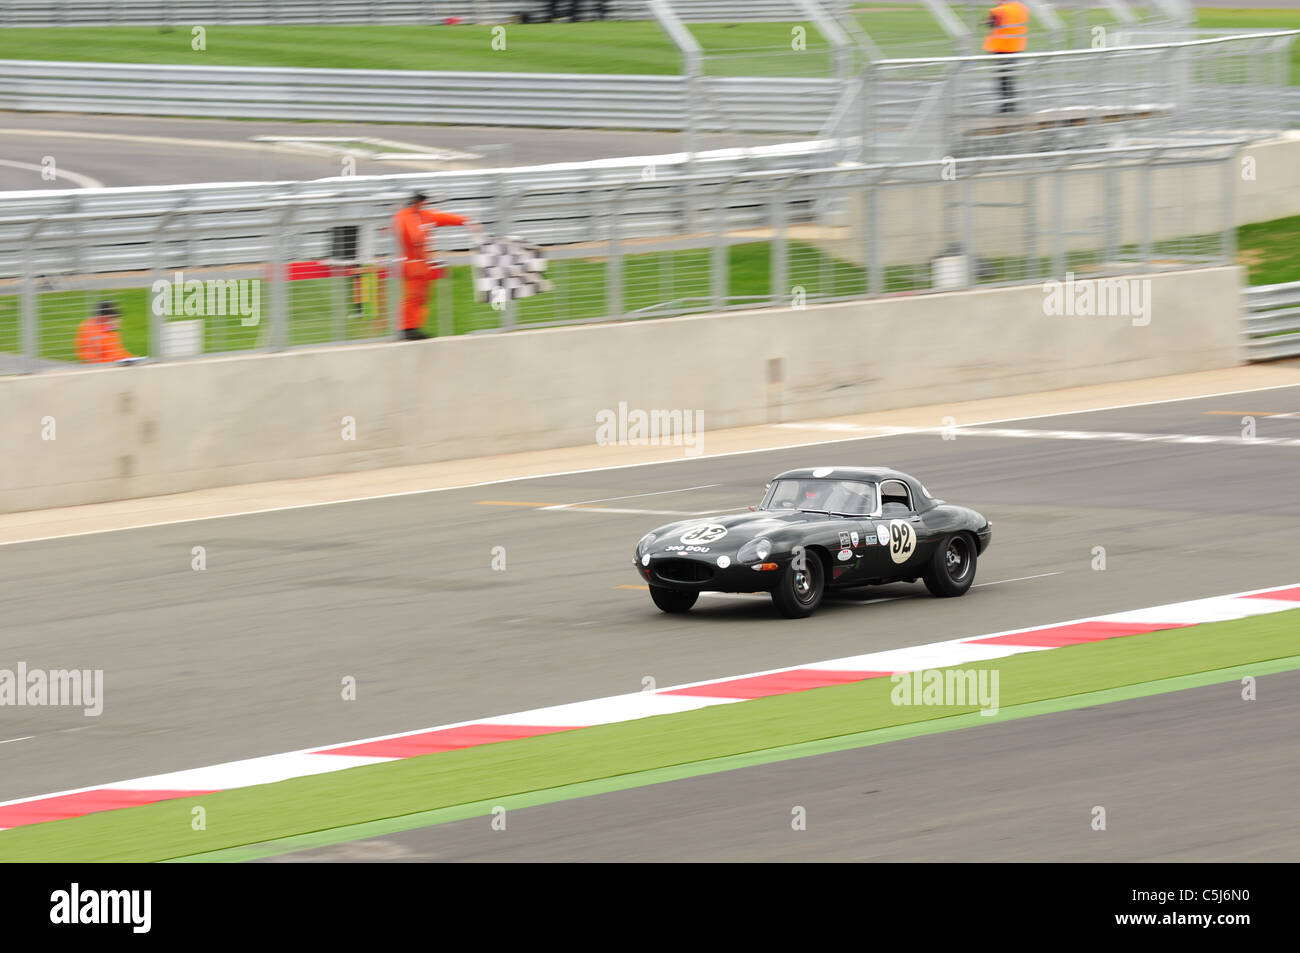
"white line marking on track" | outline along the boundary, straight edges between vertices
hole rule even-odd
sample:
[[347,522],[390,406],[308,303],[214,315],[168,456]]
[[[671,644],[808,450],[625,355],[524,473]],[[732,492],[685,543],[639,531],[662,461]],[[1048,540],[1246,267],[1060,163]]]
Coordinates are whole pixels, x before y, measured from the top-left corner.
[[566,509],[575,506],[606,502],[610,502],[656,495],[663,495],[701,489],[718,487],[724,484],[716,483],[661,491],[657,491],[623,496],[577,501],[571,503],[557,504],[541,508],[547,510]]
[[[884,436],[907,436],[940,434],[948,437],[971,436],[1010,438],[1181,444],[1204,445],[1211,444],[1241,446],[1251,445],[1300,447],[1300,438],[1245,437],[1232,435],[1178,434],[1074,430],[1058,430],[1023,428],[999,428],[972,425],[952,428],[934,427],[860,427],[862,439]],[[804,429],[842,431],[844,425],[814,424]],[[775,426],[796,428],[800,426],[780,424]]]
[[1062,571],[1051,572],[1038,574],[1022,577],[1018,577],[977,584],[973,585],[972,588],[977,588],[983,586],[989,586],[1019,581],[1023,581],[1062,574]]
[[[601,513],[678,516],[687,517],[701,514],[693,511],[681,511],[585,506],[577,506],[575,503],[572,507],[563,505],[555,506],[537,507],[535,511],[583,513]],[[716,511],[703,511],[707,513]]]
[[[853,436],[828,440],[771,446],[690,457],[674,457],[662,460],[575,469],[454,485],[343,498],[282,506],[258,508],[208,516],[183,518],[16,540],[0,541],[0,546],[7,546],[214,520],[322,507],[524,482],[555,477],[613,471],[684,462],[697,462],[748,455],[833,445],[895,435],[891,433]],[[1232,395],[1300,387],[1297,382],[1236,390],[1149,401],[974,422],[967,427],[1080,414],[1097,413],[1114,410],[1200,400]]]
[[[66,180],[81,188],[97,189],[105,187],[103,182],[90,176],[64,169],[56,169],[55,181]],[[0,166],[41,173],[45,171],[44,166],[14,160],[0,159]]]
[[21,737],[7,739],[0,741],[0,744],[6,744],[15,742],[19,742],[25,740],[30,740],[36,736],[23,736]]

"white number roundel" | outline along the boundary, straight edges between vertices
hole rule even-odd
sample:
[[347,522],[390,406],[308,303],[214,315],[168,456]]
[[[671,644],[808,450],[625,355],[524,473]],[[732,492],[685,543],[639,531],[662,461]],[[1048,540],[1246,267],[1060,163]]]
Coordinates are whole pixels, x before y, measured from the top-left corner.
[[902,520],[892,520],[887,527],[883,524],[878,527],[878,533],[882,538],[882,542],[887,545],[892,561],[897,564],[905,563],[915,552],[916,544],[916,533],[910,522]]
[[721,538],[727,534],[727,528],[718,524],[701,524],[690,529],[679,538],[681,543],[690,544],[709,543]]

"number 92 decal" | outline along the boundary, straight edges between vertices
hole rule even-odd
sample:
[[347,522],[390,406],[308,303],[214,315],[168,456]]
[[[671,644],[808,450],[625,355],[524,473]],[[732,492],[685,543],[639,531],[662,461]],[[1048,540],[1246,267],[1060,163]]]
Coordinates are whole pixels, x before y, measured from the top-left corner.
[[892,561],[897,564],[905,563],[914,552],[916,547],[916,533],[909,521],[895,520],[888,525],[887,531],[883,525],[880,533],[887,545]]
[[709,543],[726,536],[727,530],[724,526],[717,524],[703,524],[691,528],[679,538],[680,542],[688,544]]

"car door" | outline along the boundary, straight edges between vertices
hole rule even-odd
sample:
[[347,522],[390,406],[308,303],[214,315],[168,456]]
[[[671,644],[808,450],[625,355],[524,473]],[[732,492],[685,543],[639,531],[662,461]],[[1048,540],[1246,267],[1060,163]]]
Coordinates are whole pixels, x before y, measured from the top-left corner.
[[919,575],[924,561],[923,552],[928,552],[931,534],[916,511],[911,488],[902,480],[885,480],[880,483],[881,512],[873,521],[877,542],[874,548],[873,564],[878,578],[909,578]]

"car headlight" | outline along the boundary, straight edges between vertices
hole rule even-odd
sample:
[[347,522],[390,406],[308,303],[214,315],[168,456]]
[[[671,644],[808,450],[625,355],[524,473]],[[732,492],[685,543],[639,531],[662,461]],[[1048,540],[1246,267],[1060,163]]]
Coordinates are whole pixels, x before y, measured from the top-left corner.
[[759,537],[743,545],[737,553],[737,562],[744,563],[765,560],[772,550],[770,539]]
[[644,548],[654,542],[657,537],[655,533],[648,533],[639,540],[637,544],[636,551],[640,556]]

